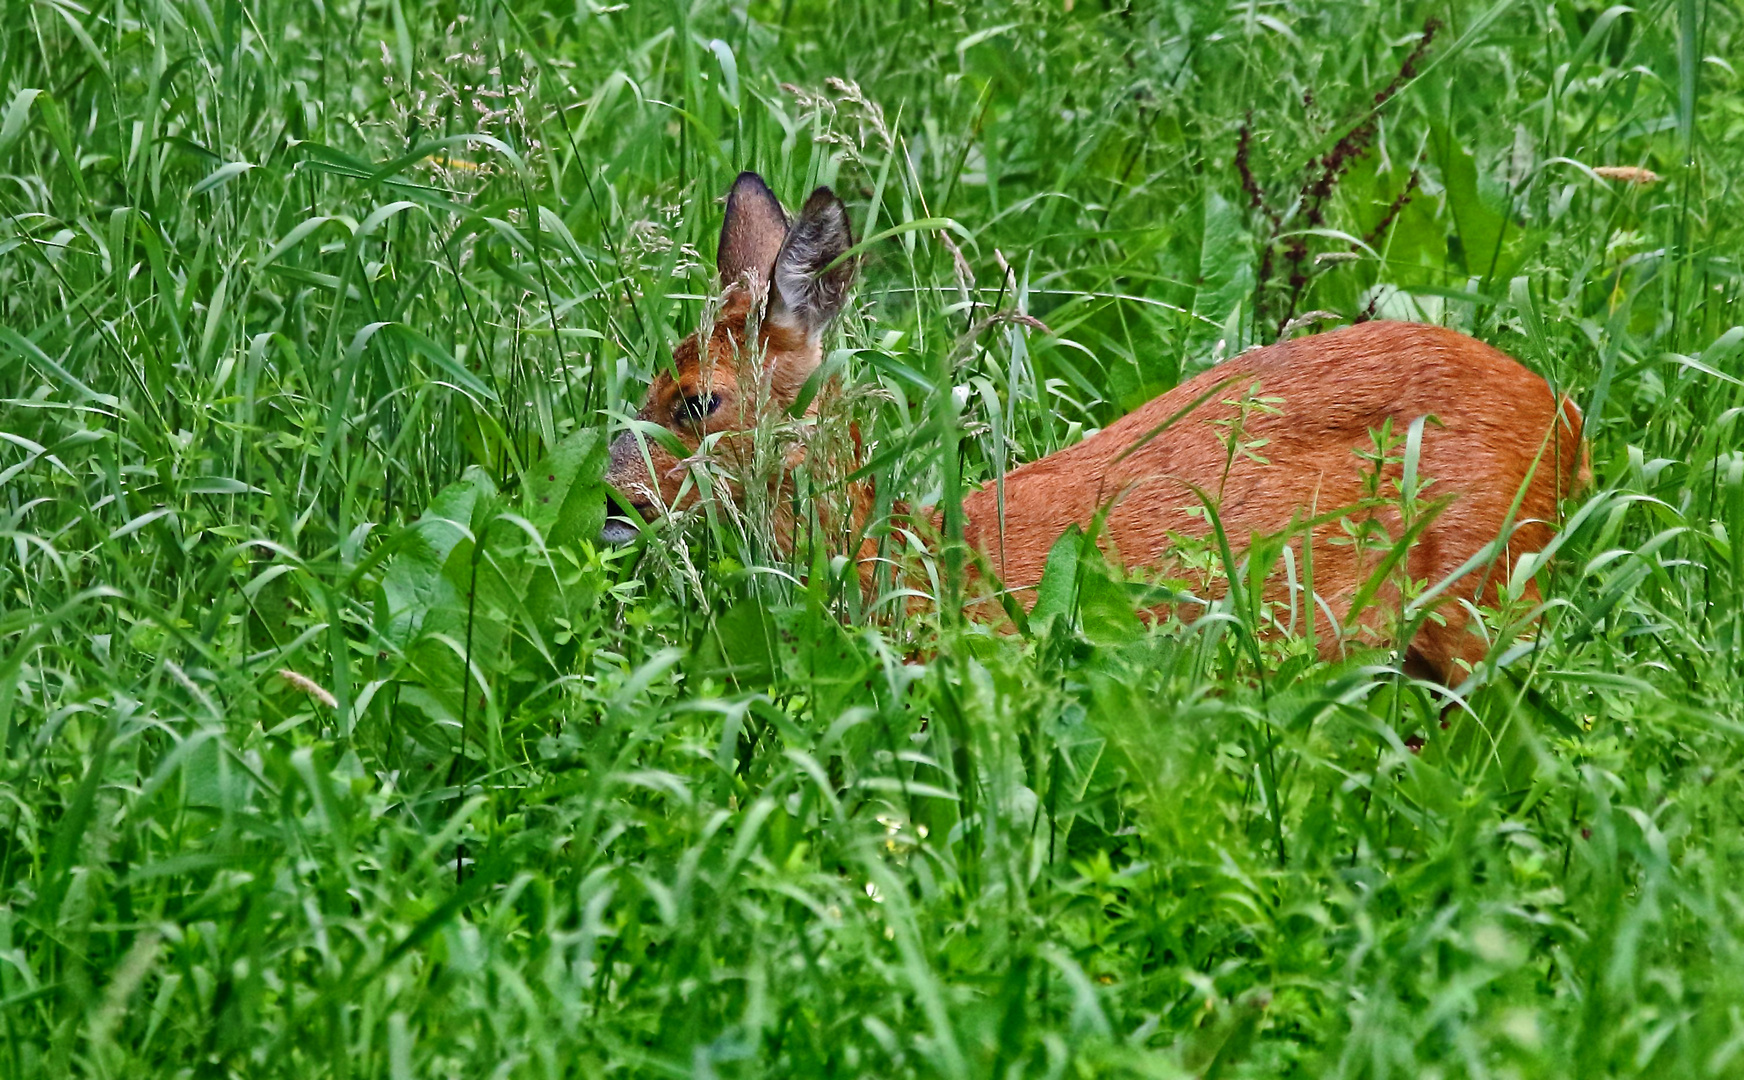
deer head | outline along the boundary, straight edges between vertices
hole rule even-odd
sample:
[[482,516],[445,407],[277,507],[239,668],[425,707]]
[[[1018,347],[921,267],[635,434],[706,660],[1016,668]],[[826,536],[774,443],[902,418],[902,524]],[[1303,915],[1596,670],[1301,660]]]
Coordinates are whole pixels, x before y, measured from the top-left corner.
[[[852,260],[841,258],[853,246],[846,208],[827,186],[815,189],[792,224],[782,206],[760,175],[741,173],[728,195],[716,262],[723,296],[711,325],[685,339],[674,350],[670,367],[655,375],[636,419],[665,428],[693,455],[707,436],[723,432],[716,444],[731,453],[737,436],[755,428],[760,421],[792,406],[806,381],[820,365],[822,332],[840,310],[855,272]],[[606,480],[638,514],[649,521],[695,497],[683,487],[687,464],[658,440],[631,430],[619,434],[611,445]],[[637,526],[622,516],[609,516],[601,539],[619,544],[636,536]]]

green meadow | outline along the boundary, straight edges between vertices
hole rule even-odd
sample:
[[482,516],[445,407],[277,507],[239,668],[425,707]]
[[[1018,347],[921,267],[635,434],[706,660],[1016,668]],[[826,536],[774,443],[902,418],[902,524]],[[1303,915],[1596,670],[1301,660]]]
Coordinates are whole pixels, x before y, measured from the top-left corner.
[[[1744,1076],[1744,13],[1712,0],[719,0],[0,0],[0,1075],[8,1078],[1111,1077],[1591,1078]],[[605,446],[713,303],[721,197],[741,170],[757,170],[791,208],[824,183],[847,200],[861,261],[849,307],[828,334],[822,419],[767,422],[772,458],[803,439],[890,501],[943,508],[1246,348],[1379,316],[1444,323],[1506,350],[1581,407],[1593,466],[1549,552],[1493,565],[1508,602],[1479,612],[1494,647],[1458,688],[1410,678],[1396,649],[1318,659],[1294,609],[1257,600],[1260,579],[1294,571],[1277,543],[1186,550],[1182,565],[1216,600],[1141,619],[1146,595],[1073,533],[1055,547],[1037,608],[1014,629],[960,617],[960,556],[871,597],[825,527],[777,545],[768,500],[733,500],[716,461],[691,461],[699,502],[621,546],[603,545]],[[1399,433],[1378,433],[1375,466],[1410,456]],[[802,516],[847,488],[800,484]]]

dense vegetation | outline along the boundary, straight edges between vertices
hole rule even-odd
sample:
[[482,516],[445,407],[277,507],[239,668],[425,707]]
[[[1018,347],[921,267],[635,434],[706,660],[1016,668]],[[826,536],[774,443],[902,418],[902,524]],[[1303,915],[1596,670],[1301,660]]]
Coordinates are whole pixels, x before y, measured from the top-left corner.
[[[1495,2],[1126,0],[515,0],[418,4],[405,0],[5,0],[0,21],[0,1076],[87,1076],[1726,1076],[1744,1071],[1744,346],[1738,9],[1709,0]],[[1493,611],[1498,647],[1452,700],[1373,651],[1323,665],[1301,641],[1254,632],[1289,613],[1225,599],[1188,623],[1137,620],[1127,584],[1069,541],[1023,634],[862,604],[853,574],[822,545],[781,553],[758,520],[723,502],[602,551],[602,442],[709,303],[719,194],[748,167],[791,202],[831,182],[869,240],[853,307],[829,342],[880,495],[933,503],[1067,443],[1242,347],[1373,315],[1438,320],[1500,345],[1574,397],[1586,414],[1595,471],[1550,559],[1497,570],[1545,588],[1539,632],[1512,645],[1523,611]]]

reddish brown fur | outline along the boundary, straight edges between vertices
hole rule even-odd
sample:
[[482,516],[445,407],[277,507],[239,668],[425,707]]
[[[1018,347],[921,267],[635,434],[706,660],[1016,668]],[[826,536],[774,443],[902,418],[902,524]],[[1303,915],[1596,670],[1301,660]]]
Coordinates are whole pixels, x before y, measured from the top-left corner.
[[[1468,613],[1454,598],[1476,599],[1480,582],[1488,582],[1483,601],[1493,604],[1515,558],[1544,548],[1560,503],[1582,480],[1579,415],[1565,399],[1559,426],[1558,403],[1544,380],[1482,342],[1444,328],[1407,323],[1371,322],[1257,349],[1207,371],[1072,447],[1017,469],[1004,479],[1005,525],[1001,536],[996,494],[990,484],[965,499],[966,539],[984,551],[1007,588],[1028,589],[1039,581],[1050,545],[1071,523],[1088,524],[1103,502],[1113,501],[1104,532],[1127,567],[1157,566],[1173,544],[1171,534],[1202,537],[1211,531],[1189,482],[1216,500],[1223,528],[1238,552],[1254,537],[1279,534],[1299,520],[1358,504],[1366,462],[1356,455],[1389,417],[1401,437],[1412,420],[1426,416],[1418,467],[1420,477],[1434,481],[1422,498],[1453,497],[1410,549],[1407,572],[1415,580],[1437,585],[1499,535],[1522,488],[1505,556],[1461,579],[1437,609],[1445,622],[1425,624],[1412,643],[1413,652],[1446,683],[1461,678],[1458,660],[1474,663],[1485,655],[1484,642],[1468,630]],[[1361,562],[1338,522],[1314,530],[1313,588],[1342,621],[1386,546],[1375,544]],[[1237,416],[1233,402],[1256,383],[1258,396],[1281,399],[1278,415],[1250,411],[1239,438],[1264,441],[1265,465],[1238,455],[1224,479],[1230,431],[1211,422]],[[1370,643],[1385,643],[1398,610],[1399,592],[1389,585],[1359,618]],[[1205,403],[1121,461],[1127,448],[1223,380],[1231,380]],[[1315,608],[1321,653],[1336,654],[1340,643]],[[1374,515],[1393,537],[1402,532],[1397,512]],[[1272,598],[1283,598],[1285,584],[1274,580]],[[1301,567],[1300,538],[1292,544]]]
[[[819,363],[817,346],[776,320],[764,319],[759,323],[759,340],[755,348],[745,341],[747,325],[753,314],[753,298],[744,288],[729,288],[709,332],[705,351],[701,334],[693,334],[676,347],[671,371],[662,371],[653,379],[637,419],[666,426],[694,453],[707,433],[745,431],[755,426],[760,401],[792,403],[808,375]],[[613,443],[608,478],[644,515],[653,518],[661,508],[678,510],[685,473],[684,464],[652,439],[645,444],[653,468],[652,481],[635,440],[622,435]],[[699,422],[680,414],[685,398],[712,394],[722,398],[718,411]],[[721,441],[726,457],[734,454],[735,446],[731,438]]]
[[[1485,643],[1470,631],[1460,596],[1494,604],[1513,560],[1547,543],[1562,499],[1581,483],[1580,420],[1566,400],[1557,425],[1558,403],[1545,382],[1499,351],[1449,329],[1406,323],[1372,322],[1248,352],[1177,387],[1081,443],[1017,469],[1004,478],[1004,530],[996,490],[990,483],[965,499],[966,539],[986,554],[994,573],[1029,606],[1052,544],[1071,524],[1088,525],[1103,504],[1113,504],[1103,529],[1109,550],[1130,568],[1162,567],[1178,536],[1203,537],[1210,531],[1191,483],[1215,500],[1223,527],[1238,552],[1256,536],[1280,534],[1296,521],[1358,504],[1372,433],[1390,417],[1401,437],[1412,420],[1426,416],[1418,468],[1429,485],[1424,500],[1452,499],[1412,546],[1407,567],[1411,579],[1436,585],[1499,535],[1513,511],[1506,555],[1460,580],[1411,644],[1416,657],[1447,683],[1485,655]],[[710,369],[694,336],[675,352],[676,374],[657,377],[640,417],[669,425],[692,447],[700,438],[697,426],[672,422],[682,397],[716,388],[725,401],[703,430],[742,430],[754,422],[755,376],[735,343],[744,330],[748,298],[730,297],[709,338]],[[1375,543],[1361,558],[1337,521],[1314,530],[1313,589],[1342,621],[1387,545]],[[817,360],[802,339],[765,326],[763,345],[775,377],[771,403],[790,403]],[[1399,592],[1389,584],[1357,621],[1368,643],[1385,644],[1398,610]],[[1234,403],[1249,391],[1280,400],[1277,414],[1252,411],[1238,433],[1212,423],[1237,416]],[[669,455],[650,445],[665,504],[674,503],[683,472]],[[1221,381],[1226,384],[1196,409],[1122,459],[1131,446]],[[1264,440],[1265,465],[1239,454],[1225,474],[1229,439]],[[1312,606],[1321,652],[1333,656],[1342,645],[1316,605]],[[1373,515],[1393,537],[1402,529],[1397,513],[1384,509]],[[614,454],[614,482],[631,488],[641,463],[622,471]],[[1286,585],[1278,579],[1269,596],[1282,600]],[[1292,542],[1300,568],[1302,542]]]
[[[1515,559],[1548,543],[1560,504],[1585,478],[1580,416],[1539,378],[1496,349],[1449,329],[1406,323],[1370,322],[1251,351],[1205,372],[1076,445],[1017,469],[1004,479],[1003,497],[989,484],[964,500],[965,533],[1003,584],[1029,605],[1053,542],[1072,524],[1088,525],[1103,506],[1110,508],[1101,537],[1106,549],[1131,569],[1167,569],[1180,537],[1204,537],[1211,531],[1195,486],[1213,501],[1230,543],[1239,553],[1257,537],[1281,535],[1301,521],[1344,510],[1398,538],[1403,532],[1397,508],[1373,504],[1359,509],[1372,434],[1390,419],[1399,436],[1425,416],[1418,466],[1425,503],[1444,503],[1410,548],[1405,570],[1413,581],[1436,586],[1505,532],[1507,549],[1494,563],[1470,572],[1439,597],[1439,620],[1425,623],[1410,643],[1411,659],[1451,685],[1487,651],[1460,599],[1493,605]],[[708,432],[740,433],[793,404],[805,380],[819,367],[822,326],[838,311],[852,272],[846,211],[828,188],[815,191],[793,224],[760,177],[741,174],[729,198],[717,265],[726,291],[713,327],[678,346],[673,371],[656,376],[638,418],[668,427],[693,452]],[[1296,602],[1327,657],[1341,650],[1346,629],[1373,645],[1389,643],[1402,601],[1396,584],[1387,584],[1349,627],[1354,602],[1392,542],[1383,539],[1361,548],[1345,541],[1344,522],[1329,520],[1312,531],[1313,588],[1339,623],[1330,627],[1318,604]],[[686,465],[650,440],[651,476],[635,439],[627,432],[613,443],[608,479],[648,519],[678,504]],[[746,441],[729,435],[717,444],[730,472],[744,473]],[[720,408],[701,421],[682,414],[684,398],[720,394]],[[1277,400],[1276,411],[1251,410],[1234,431],[1238,400],[1248,396]],[[755,343],[745,341],[758,297],[770,297]],[[1205,402],[1147,441],[1145,437],[1221,382]],[[1264,461],[1228,453],[1231,439],[1258,446]],[[1384,469],[1380,499],[1395,495],[1400,468]],[[871,501],[865,488],[849,493],[858,515],[862,526]],[[791,542],[791,513],[772,529],[779,543]],[[1306,554],[1300,530],[1290,541],[1300,569]],[[1286,582],[1267,585],[1269,599],[1288,599]],[[870,582],[870,546],[861,551],[862,571]],[[993,612],[984,590],[972,607]]]

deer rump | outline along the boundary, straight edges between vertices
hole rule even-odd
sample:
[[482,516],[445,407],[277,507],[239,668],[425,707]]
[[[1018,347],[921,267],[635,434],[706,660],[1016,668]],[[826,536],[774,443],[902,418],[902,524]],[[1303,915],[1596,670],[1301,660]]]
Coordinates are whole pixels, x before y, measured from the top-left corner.
[[[1498,350],[1450,329],[1412,323],[1368,322],[1254,350],[1197,375],[1082,442],[1012,471],[999,487],[991,482],[964,499],[965,540],[985,555],[990,570],[1029,607],[1053,541],[1074,524],[1085,527],[1107,506],[1099,538],[1108,554],[1129,569],[1168,568],[1182,538],[1205,539],[1212,533],[1208,502],[1238,555],[1257,537],[1286,534],[1301,576],[1305,533],[1311,533],[1313,597],[1297,596],[1298,620],[1313,619],[1319,652],[1330,660],[1345,646],[1344,628],[1366,645],[1394,645],[1403,595],[1389,573],[1349,628],[1351,608],[1405,527],[1396,497],[1404,469],[1397,459],[1380,465],[1379,501],[1363,485],[1376,471],[1374,435],[1389,421],[1400,440],[1388,456],[1404,457],[1404,437],[1413,421],[1424,419],[1416,463],[1423,523],[1401,565],[1408,580],[1436,587],[1500,537],[1504,547],[1447,588],[1409,644],[1408,663],[1451,686],[1464,678],[1458,661],[1475,666],[1488,652],[1461,599],[1494,606],[1514,560],[1548,544],[1561,502],[1587,479],[1579,413],[1537,376]],[[1346,522],[1377,524],[1386,536],[1353,544]],[[1269,575],[1264,599],[1287,602],[1289,583],[1278,573]],[[1536,603],[1537,589],[1528,582],[1524,598]]]

